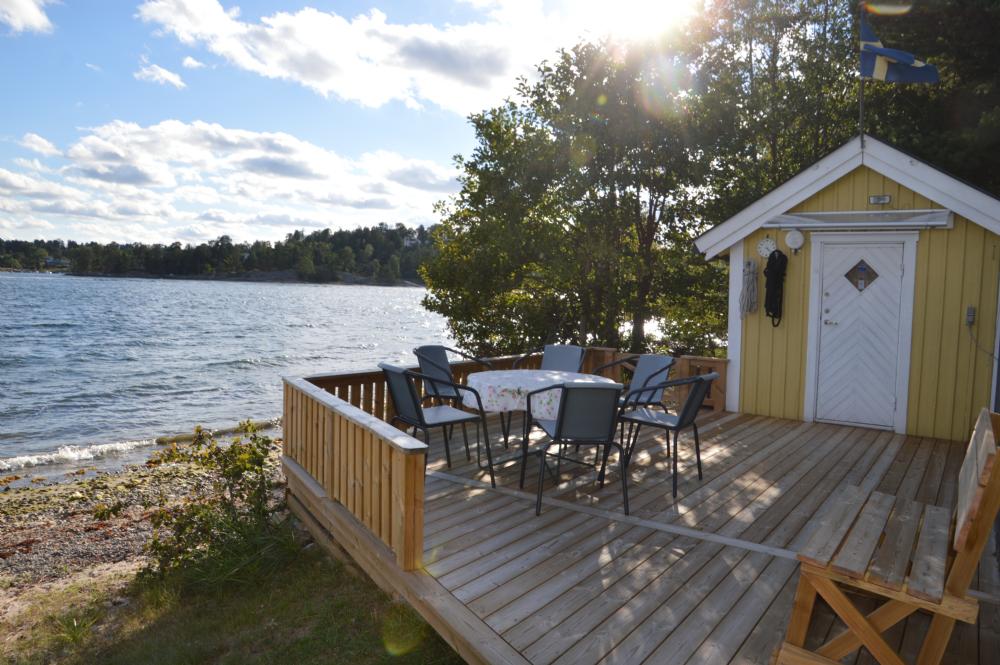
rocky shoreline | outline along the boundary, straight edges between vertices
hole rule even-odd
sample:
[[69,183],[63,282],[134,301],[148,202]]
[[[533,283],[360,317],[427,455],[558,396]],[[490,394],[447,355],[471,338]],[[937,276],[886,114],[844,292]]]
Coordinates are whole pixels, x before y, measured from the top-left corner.
[[152,506],[171,503],[200,495],[209,488],[209,481],[201,470],[187,465],[164,464],[155,466],[135,465],[89,478],[43,486],[12,488],[0,493],[0,588],[12,591],[57,579],[96,565],[121,562],[142,556],[144,546],[151,532],[149,517]]

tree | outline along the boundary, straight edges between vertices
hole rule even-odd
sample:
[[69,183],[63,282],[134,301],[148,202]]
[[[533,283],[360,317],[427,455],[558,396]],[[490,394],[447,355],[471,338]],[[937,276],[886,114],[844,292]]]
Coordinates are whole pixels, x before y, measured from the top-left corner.
[[439,256],[424,266],[423,275],[431,290],[426,306],[447,316],[452,332],[462,344],[479,352],[509,352],[552,339],[615,346],[622,344],[622,330],[630,326],[629,347],[638,351],[647,348],[645,326],[658,295],[653,292],[659,253],[671,242],[688,242],[700,226],[694,212],[705,161],[691,150],[695,129],[684,108],[689,86],[684,75],[688,65],[685,54],[669,43],[658,49],[653,66],[647,48],[637,48],[618,57],[604,45],[583,44],[561,53],[557,63],[539,65],[537,83],[520,82],[517,100],[471,117],[479,144],[469,159],[459,159],[462,189],[457,198],[440,206],[443,223],[434,231]]

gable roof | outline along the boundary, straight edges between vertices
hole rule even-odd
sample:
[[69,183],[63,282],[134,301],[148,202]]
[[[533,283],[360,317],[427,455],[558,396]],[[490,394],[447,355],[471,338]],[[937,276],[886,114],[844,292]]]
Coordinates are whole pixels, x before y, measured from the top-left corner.
[[727,220],[709,230],[695,241],[698,249],[710,259],[729,249],[773,218],[786,212],[860,166],[866,166],[940,205],[1000,236],[1000,200],[912,156],[866,134],[863,149],[860,135],[854,138]]

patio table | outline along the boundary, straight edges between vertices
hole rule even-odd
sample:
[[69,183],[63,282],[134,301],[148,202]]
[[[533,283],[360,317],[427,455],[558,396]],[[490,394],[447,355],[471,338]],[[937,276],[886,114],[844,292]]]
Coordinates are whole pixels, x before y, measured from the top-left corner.
[[[527,394],[533,391],[559,384],[571,382],[616,383],[612,379],[595,375],[563,371],[526,369],[475,372],[467,376],[467,385],[480,393],[484,410],[491,412],[507,413],[527,410]],[[535,396],[532,400],[533,417],[541,419],[552,420],[557,419],[561,391],[553,390]],[[462,400],[465,405],[473,408],[477,407],[475,396],[466,391]]]

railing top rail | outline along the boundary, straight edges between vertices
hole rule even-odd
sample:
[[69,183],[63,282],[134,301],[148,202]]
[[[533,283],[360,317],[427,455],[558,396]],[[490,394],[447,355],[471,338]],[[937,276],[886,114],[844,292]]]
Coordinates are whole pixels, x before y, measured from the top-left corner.
[[[291,377],[283,377],[284,383],[294,387],[334,411],[366,427],[398,450],[408,454],[424,453],[428,447],[422,442],[380,419],[345,401],[311,383],[307,378]],[[374,374],[381,375],[381,371]]]
[[[334,381],[341,378],[346,379],[356,380],[361,377],[374,379],[382,375],[381,370],[348,370],[346,371],[328,372],[312,374],[302,377],[308,380]],[[470,367],[479,366],[475,361],[469,360],[461,360],[449,363],[454,367]],[[520,355],[505,355],[507,356],[490,357],[482,359],[492,362],[511,360],[511,361],[521,357]],[[408,370],[419,371],[418,365],[408,365],[403,367]],[[294,377],[282,377],[287,380]]]

